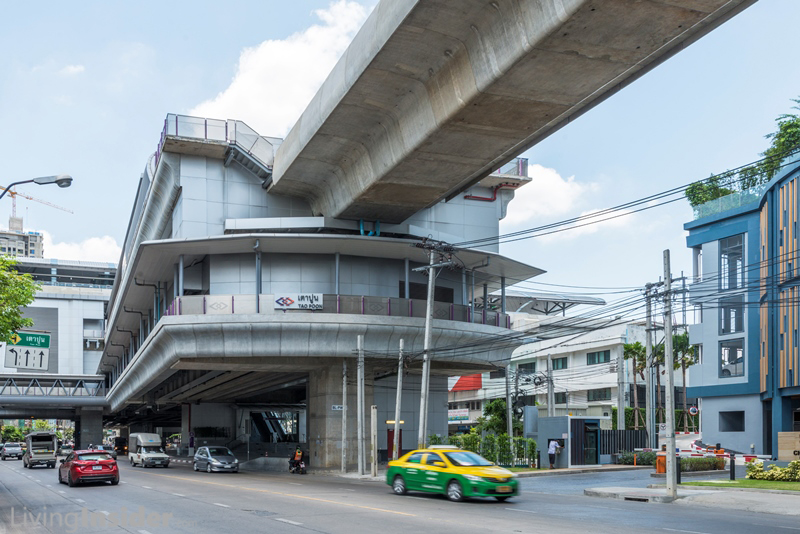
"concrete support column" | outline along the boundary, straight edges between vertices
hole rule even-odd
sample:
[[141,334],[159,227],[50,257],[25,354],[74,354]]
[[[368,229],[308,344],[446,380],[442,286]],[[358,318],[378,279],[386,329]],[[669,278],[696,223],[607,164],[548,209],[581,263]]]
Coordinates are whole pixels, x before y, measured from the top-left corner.
[[103,413],[102,408],[81,408],[79,411],[80,425],[80,431],[76,437],[77,449],[86,449],[91,444],[95,445],[102,444],[103,436],[103,422],[102,417]]
[[[337,470],[341,469],[342,421],[342,412],[332,408],[342,406],[342,359],[331,360],[331,365],[311,371],[309,375],[307,420],[308,424],[308,448],[310,456],[309,466],[314,469],[326,469]],[[347,465],[349,471],[355,471],[357,467],[357,407],[356,400],[357,386],[355,378],[355,358],[348,359],[348,369],[347,408]],[[373,366],[369,363],[365,363],[365,405],[369,406],[374,403]],[[368,435],[369,426],[365,425],[365,430]]]

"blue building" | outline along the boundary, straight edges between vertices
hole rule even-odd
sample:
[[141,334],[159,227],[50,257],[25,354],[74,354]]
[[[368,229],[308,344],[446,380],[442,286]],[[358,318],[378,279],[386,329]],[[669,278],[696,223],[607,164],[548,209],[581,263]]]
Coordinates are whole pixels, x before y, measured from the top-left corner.
[[690,342],[698,347],[699,367],[693,373],[688,395],[699,398],[703,438],[706,443],[719,443],[732,450],[778,456],[778,433],[800,431],[800,380],[798,376],[798,330],[800,326],[800,271],[796,270],[798,259],[798,196],[800,189],[800,155],[785,162],[782,171],[766,185],[734,193],[695,208],[695,220],[684,225],[689,232],[686,243],[693,251],[695,276],[690,297],[699,315],[690,330]]

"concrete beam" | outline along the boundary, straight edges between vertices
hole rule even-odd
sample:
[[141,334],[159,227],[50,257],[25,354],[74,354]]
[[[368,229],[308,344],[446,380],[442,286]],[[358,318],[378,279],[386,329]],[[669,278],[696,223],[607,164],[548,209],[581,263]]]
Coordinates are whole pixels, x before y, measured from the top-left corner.
[[271,193],[303,197],[310,202],[315,216],[400,223],[418,211],[462,191],[735,15],[756,0],[401,0],[381,0],[276,153]]

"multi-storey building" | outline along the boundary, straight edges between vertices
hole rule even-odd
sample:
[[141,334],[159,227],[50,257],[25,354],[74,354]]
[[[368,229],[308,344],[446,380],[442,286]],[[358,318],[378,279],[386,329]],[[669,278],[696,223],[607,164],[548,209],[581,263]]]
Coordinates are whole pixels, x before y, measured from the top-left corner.
[[800,378],[798,374],[798,330],[800,326],[798,260],[798,195],[800,179],[800,158],[796,155],[784,162],[782,171],[766,185],[750,190],[740,191],[697,207],[695,220],[684,225],[688,231],[687,244],[694,251],[694,280],[692,298],[701,316],[699,324],[690,327],[690,340],[702,350],[700,372],[694,373],[689,395],[701,397],[701,415],[704,440],[735,450],[777,455],[778,433],[800,430]]
[[17,257],[43,258],[43,236],[41,233],[32,231],[24,231],[23,226],[23,219],[18,217],[9,217],[9,230],[0,230],[0,255],[5,255]]

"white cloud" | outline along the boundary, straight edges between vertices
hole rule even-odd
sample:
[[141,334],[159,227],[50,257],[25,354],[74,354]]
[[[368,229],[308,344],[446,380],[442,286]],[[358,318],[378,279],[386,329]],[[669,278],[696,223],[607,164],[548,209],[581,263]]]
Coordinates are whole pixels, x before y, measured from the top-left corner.
[[574,229],[569,229],[541,236],[539,239],[546,242],[556,241],[566,239],[572,239],[598,233],[599,231],[618,230],[639,223],[634,220],[637,216],[630,210],[623,209],[601,214],[599,213],[606,210],[593,209],[580,213],[579,217],[584,218],[574,224]]
[[533,180],[515,192],[514,198],[509,205],[506,218],[502,222],[504,226],[515,226],[545,217],[550,217],[564,215],[575,211],[576,206],[582,201],[586,194],[597,190],[597,185],[593,183],[583,184],[575,181],[574,175],[565,179],[554,169],[533,164],[528,166],[528,174]]
[[313,11],[322,22],[281,40],[268,40],[255,47],[244,49],[240,56],[237,71],[229,87],[213,98],[200,104],[188,112],[192,115],[224,119],[241,119],[262,135],[285,136],[297,120],[367,17],[368,10],[357,2],[346,0],[338,0],[327,8]]
[[43,238],[44,256],[47,258],[67,260],[88,261],[107,262],[118,263],[121,252],[121,248],[113,237],[107,235],[100,237],[91,237],[79,242],[62,242],[58,243],[54,242],[51,234],[47,231],[43,231]]
[[79,74],[85,72],[85,67],[82,65],[67,65],[60,70],[58,74],[65,76],[71,76]]

